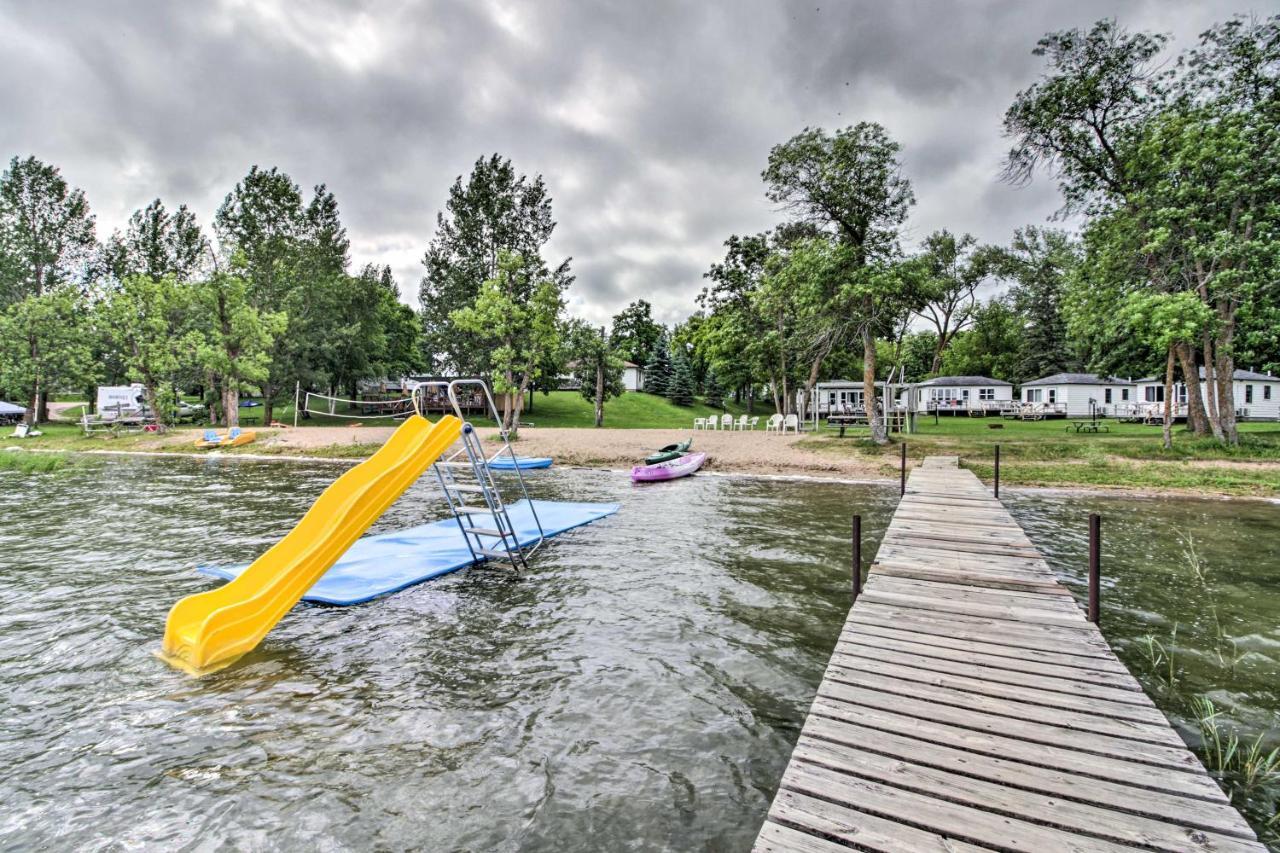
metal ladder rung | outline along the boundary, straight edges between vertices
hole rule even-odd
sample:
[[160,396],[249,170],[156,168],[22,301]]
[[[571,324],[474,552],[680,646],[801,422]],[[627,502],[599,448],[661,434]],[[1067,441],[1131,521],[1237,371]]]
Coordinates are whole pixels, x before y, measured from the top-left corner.
[[483,514],[492,515],[495,510],[483,506],[461,505],[461,504],[454,507],[457,512],[467,514]]
[[482,486],[475,484],[470,484],[451,482],[453,483],[446,483],[446,488],[456,491],[482,493],[487,490]]
[[499,559],[514,563],[515,561],[513,555],[507,552],[480,548],[473,548],[474,554],[493,559]]
[[466,532],[476,535],[490,536],[494,537],[505,538],[510,535],[498,529],[481,527],[468,527]]

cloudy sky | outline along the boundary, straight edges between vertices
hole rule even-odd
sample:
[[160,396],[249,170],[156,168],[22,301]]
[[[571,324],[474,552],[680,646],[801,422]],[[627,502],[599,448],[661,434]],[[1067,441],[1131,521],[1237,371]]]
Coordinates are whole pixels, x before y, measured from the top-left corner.
[[1053,185],[1043,177],[1023,189],[1000,184],[1001,115],[1042,66],[1030,51],[1041,34],[1115,15],[1127,26],[1167,31],[1184,47],[1205,27],[1238,11],[1273,12],[1276,0],[1217,0],[937,2],[810,0],[806,2],[493,2],[306,2],[235,0],[202,3],[0,0],[0,157],[33,155],[60,166],[68,180],[86,191],[103,237],[154,197],[191,206],[206,226],[224,195],[252,164],[280,167],[305,188],[323,181],[338,195],[356,261],[392,264],[406,299],[415,303],[423,253],[450,184],[481,155],[501,151],[523,172],[545,175],[559,223],[547,260],[574,257],[571,311],[600,322],[634,298],[648,298],[660,319],[673,322],[690,313],[704,273],[729,234],[763,230],[778,222],[759,177],[770,147],[809,125],[832,129],[862,120],[880,121],[903,146],[904,168],[919,198],[907,232],[909,243],[942,226],[1003,243],[1018,225],[1043,222],[1059,205]]

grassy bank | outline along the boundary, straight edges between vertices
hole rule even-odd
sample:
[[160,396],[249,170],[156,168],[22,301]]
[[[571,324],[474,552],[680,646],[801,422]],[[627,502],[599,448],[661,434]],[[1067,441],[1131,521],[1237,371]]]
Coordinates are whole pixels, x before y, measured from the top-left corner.
[[78,464],[79,460],[74,454],[63,452],[35,453],[18,450],[0,450],[0,471],[14,471],[25,474],[54,472]]
[[[1180,428],[1175,432],[1173,449],[1163,450],[1160,427],[1108,422],[1108,433],[1077,433],[1061,420],[1032,422],[1008,421],[996,418],[943,417],[935,424],[932,419],[921,419],[918,433],[905,436],[909,458],[917,461],[928,455],[953,455],[987,482],[993,477],[994,446],[1001,445],[1001,482],[1009,485],[1128,488],[1154,490],[1173,489],[1237,495],[1280,496],[1280,423],[1242,423],[1240,446],[1227,448],[1210,439],[1199,439]],[[802,441],[800,445],[816,453],[839,456],[852,454],[879,463],[886,474],[897,470],[899,451],[898,438],[883,448],[870,442],[864,429],[839,438],[833,431],[823,429]]]

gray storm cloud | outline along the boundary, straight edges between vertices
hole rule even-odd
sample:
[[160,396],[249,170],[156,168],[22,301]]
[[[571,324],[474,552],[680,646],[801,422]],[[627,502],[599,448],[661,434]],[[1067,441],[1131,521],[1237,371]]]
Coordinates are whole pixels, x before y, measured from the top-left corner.
[[1117,3],[943,2],[503,3],[295,3],[242,0],[214,3],[14,2],[0,6],[0,155],[35,155],[60,166],[68,180],[86,190],[103,236],[154,197],[191,206],[206,226],[225,193],[254,164],[279,166],[305,187],[323,181],[338,195],[357,261],[391,264],[407,301],[415,301],[423,254],[449,186],[479,156],[498,150],[523,172],[545,175],[559,224],[549,253],[575,258],[571,310],[600,323],[633,298],[648,298],[668,323],[687,316],[726,235],[769,228],[781,218],[765,201],[759,176],[770,147],[807,126],[837,127],[865,119],[881,121],[903,146],[904,165],[919,198],[906,234],[909,242],[943,226],[1003,243],[1018,225],[1043,222],[1059,204],[1047,177],[1021,189],[999,184],[1001,115],[1017,90],[1033,81],[1041,64],[1030,52],[1042,33],[1116,15],[1127,26],[1171,32],[1182,47],[1210,24],[1250,7],[1200,0]]

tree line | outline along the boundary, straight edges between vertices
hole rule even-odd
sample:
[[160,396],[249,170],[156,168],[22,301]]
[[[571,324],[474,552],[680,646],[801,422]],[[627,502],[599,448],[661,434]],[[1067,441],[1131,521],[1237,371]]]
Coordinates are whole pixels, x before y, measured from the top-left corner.
[[[716,406],[729,394],[749,408],[765,400],[781,413],[809,404],[819,380],[860,375],[875,441],[887,441],[878,381],[980,373],[1016,383],[1063,370],[1132,375],[1162,370],[1168,386],[1179,376],[1188,386],[1188,426],[1197,434],[1237,443],[1231,376],[1237,364],[1280,368],[1277,284],[1280,260],[1280,19],[1236,18],[1207,30],[1193,47],[1171,56],[1164,35],[1126,31],[1111,20],[1046,35],[1034,49],[1046,66],[1038,79],[1015,96],[1002,127],[1011,143],[1003,178],[1017,185],[1045,171],[1059,184],[1065,213],[1084,223],[1078,232],[1027,225],[1003,245],[983,245],[964,231],[940,230],[907,247],[905,225],[916,198],[896,141],[879,123],[863,122],[833,131],[810,127],[770,150],[761,175],[767,197],[784,216],[770,231],[727,238],[723,259],[709,266],[693,315],[669,328],[654,319],[650,303],[637,299],[602,327],[566,315],[573,259],[546,257],[556,222],[544,179],[525,175],[499,154],[482,157],[453,183],[423,258],[417,312],[402,303],[388,267],[353,270],[335,196],[320,184],[307,197],[284,172],[254,167],[226,196],[207,235],[185,205],[170,212],[158,199],[100,244],[86,200],[50,164],[14,158],[0,180],[0,391],[27,401],[38,419],[49,391],[123,380],[142,382],[153,411],[167,412],[179,390],[199,389],[223,422],[234,422],[240,393],[261,393],[267,421],[296,385],[354,397],[359,380],[421,373],[488,377],[501,402],[503,423],[513,431],[533,398],[573,373],[601,424],[606,400],[620,393],[625,360],[644,369],[646,390],[686,406],[699,396]],[[1200,370],[1215,391],[1202,403]]]
[[[1046,60],[1042,77],[1017,95],[1002,125],[1010,146],[1003,179],[1019,185],[1045,170],[1059,183],[1065,213],[1084,221],[1080,234],[1038,226],[1019,229],[1007,246],[980,246],[971,236],[938,230],[911,252],[902,246],[903,225],[915,199],[895,142],[881,125],[864,122],[832,133],[810,128],[771,150],[763,175],[768,199],[789,217],[769,232],[727,238],[725,258],[708,270],[696,320],[698,345],[709,368],[750,400],[754,388],[768,389],[780,411],[810,398],[819,379],[861,373],[875,441],[887,440],[876,382],[891,375],[915,381],[933,375],[981,374],[1016,382],[1074,369],[1130,375],[1161,371],[1169,401],[1175,376],[1188,386],[1188,429],[1231,445],[1238,442],[1232,377],[1237,365],[1280,367],[1280,17],[1261,20],[1239,17],[1207,30],[1191,48],[1170,57],[1165,35],[1126,31],[1112,20],[1045,35],[1033,52]],[[980,288],[1004,284],[1003,295],[983,301]],[[1200,371],[1215,392],[1202,397]]]

